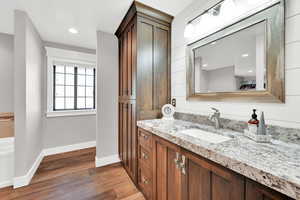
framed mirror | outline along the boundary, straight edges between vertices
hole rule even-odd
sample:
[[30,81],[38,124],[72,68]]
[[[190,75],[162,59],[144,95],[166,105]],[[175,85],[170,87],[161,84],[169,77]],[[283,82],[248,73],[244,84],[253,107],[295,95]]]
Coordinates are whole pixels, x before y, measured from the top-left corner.
[[284,1],[278,1],[277,3],[250,16],[203,38],[187,46],[187,99],[191,99],[217,101],[237,101],[272,102],[283,103],[285,99],[284,62]]

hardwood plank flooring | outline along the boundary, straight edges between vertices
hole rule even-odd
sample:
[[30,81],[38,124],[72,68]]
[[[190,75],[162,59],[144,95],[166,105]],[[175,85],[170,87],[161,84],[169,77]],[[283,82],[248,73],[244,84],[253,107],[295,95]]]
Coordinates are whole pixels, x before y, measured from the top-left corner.
[[95,168],[95,147],[87,149],[49,156],[44,158],[29,186],[16,189],[9,187],[0,189],[0,200],[144,200],[143,196],[137,189],[121,165],[122,164],[116,164],[100,168]]

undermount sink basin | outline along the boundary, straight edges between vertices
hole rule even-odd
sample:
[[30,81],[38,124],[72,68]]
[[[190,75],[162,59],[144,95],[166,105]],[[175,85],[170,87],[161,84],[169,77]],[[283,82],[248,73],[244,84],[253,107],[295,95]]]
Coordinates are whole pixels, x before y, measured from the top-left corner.
[[180,133],[193,137],[194,137],[201,140],[216,144],[228,141],[232,139],[233,138],[228,137],[213,133],[205,131],[198,129],[189,129],[185,130],[180,132]]

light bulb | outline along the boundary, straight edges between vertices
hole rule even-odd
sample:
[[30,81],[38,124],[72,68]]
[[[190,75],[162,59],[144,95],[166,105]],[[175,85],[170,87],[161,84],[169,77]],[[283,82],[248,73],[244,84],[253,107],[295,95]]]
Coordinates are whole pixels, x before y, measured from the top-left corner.
[[78,34],[79,32],[77,29],[73,28],[69,28],[69,30],[68,31],[73,34]]
[[185,28],[184,35],[185,38],[191,38],[194,34],[194,25],[192,23],[188,23]]
[[221,7],[221,16],[223,20],[227,21],[231,20],[234,16],[236,16],[237,11],[235,3],[234,4],[233,0],[225,0]]

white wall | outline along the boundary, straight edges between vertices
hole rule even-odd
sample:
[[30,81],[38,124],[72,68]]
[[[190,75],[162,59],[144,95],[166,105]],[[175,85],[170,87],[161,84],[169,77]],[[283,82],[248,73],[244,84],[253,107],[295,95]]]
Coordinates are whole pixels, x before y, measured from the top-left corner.
[[[47,63],[45,63],[43,73],[43,82],[44,86],[43,101],[45,105],[44,108],[44,118],[43,116],[44,124],[44,148],[51,148],[70,145],[88,142],[96,141],[96,115],[67,116],[51,117],[46,117],[47,107]],[[78,47],[67,45],[49,42],[45,42],[44,45],[50,47],[67,50],[91,54],[96,54],[95,50]]]
[[60,117],[44,118],[45,123],[44,132],[44,148],[50,148],[75,144],[88,142],[96,140],[96,115],[89,115],[85,116],[66,116]]
[[114,35],[98,31],[97,36],[97,100],[97,155],[96,155],[98,159],[113,156],[117,157],[118,151],[118,40]]
[[14,37],[11,35],[0,33],[0,113],[3,112],[13,112],[13,55]]
[[186,101],[185,56],[185,47],[184,30],[186,22],[217,2],[219,0],[197,0],[182,12],[176,16],[173,22],[172,33],[172,96],[177,99],[177,111],[181,112],[201,114],[207,115],[211,112],[209,107],[215,107],[221,110],[222,116],[228,118],[242,120],[247,120],[249,119],[252,107],[265,112],[267,123],[277,125],[288,127],[300,128],[300,110],[299,106],[300,98],[300,59],[299,55],[300,49],[300,0],[286,0],[287,5],[286,14],[286,67],[286,104],[247,103],[203,102],[194,102]]
[[15,55],[14,60],[14,96],[15,126],[15,177],[23,176],[27,174],[41,152],[43,148],[42,113],[43,115],[42,90],[42,68],[44,61],[44,57],[45,53],[41,39],[33,24],[25,12],[21,11],[15,11],[15,42],[14,51]]
[[237,89],[236,78],[235,80],[234,66],[230,66],[232,67],[226,67],[218,69],[213,70],[209,70],[207,71],[208,91],[232,91],[236,91]]

